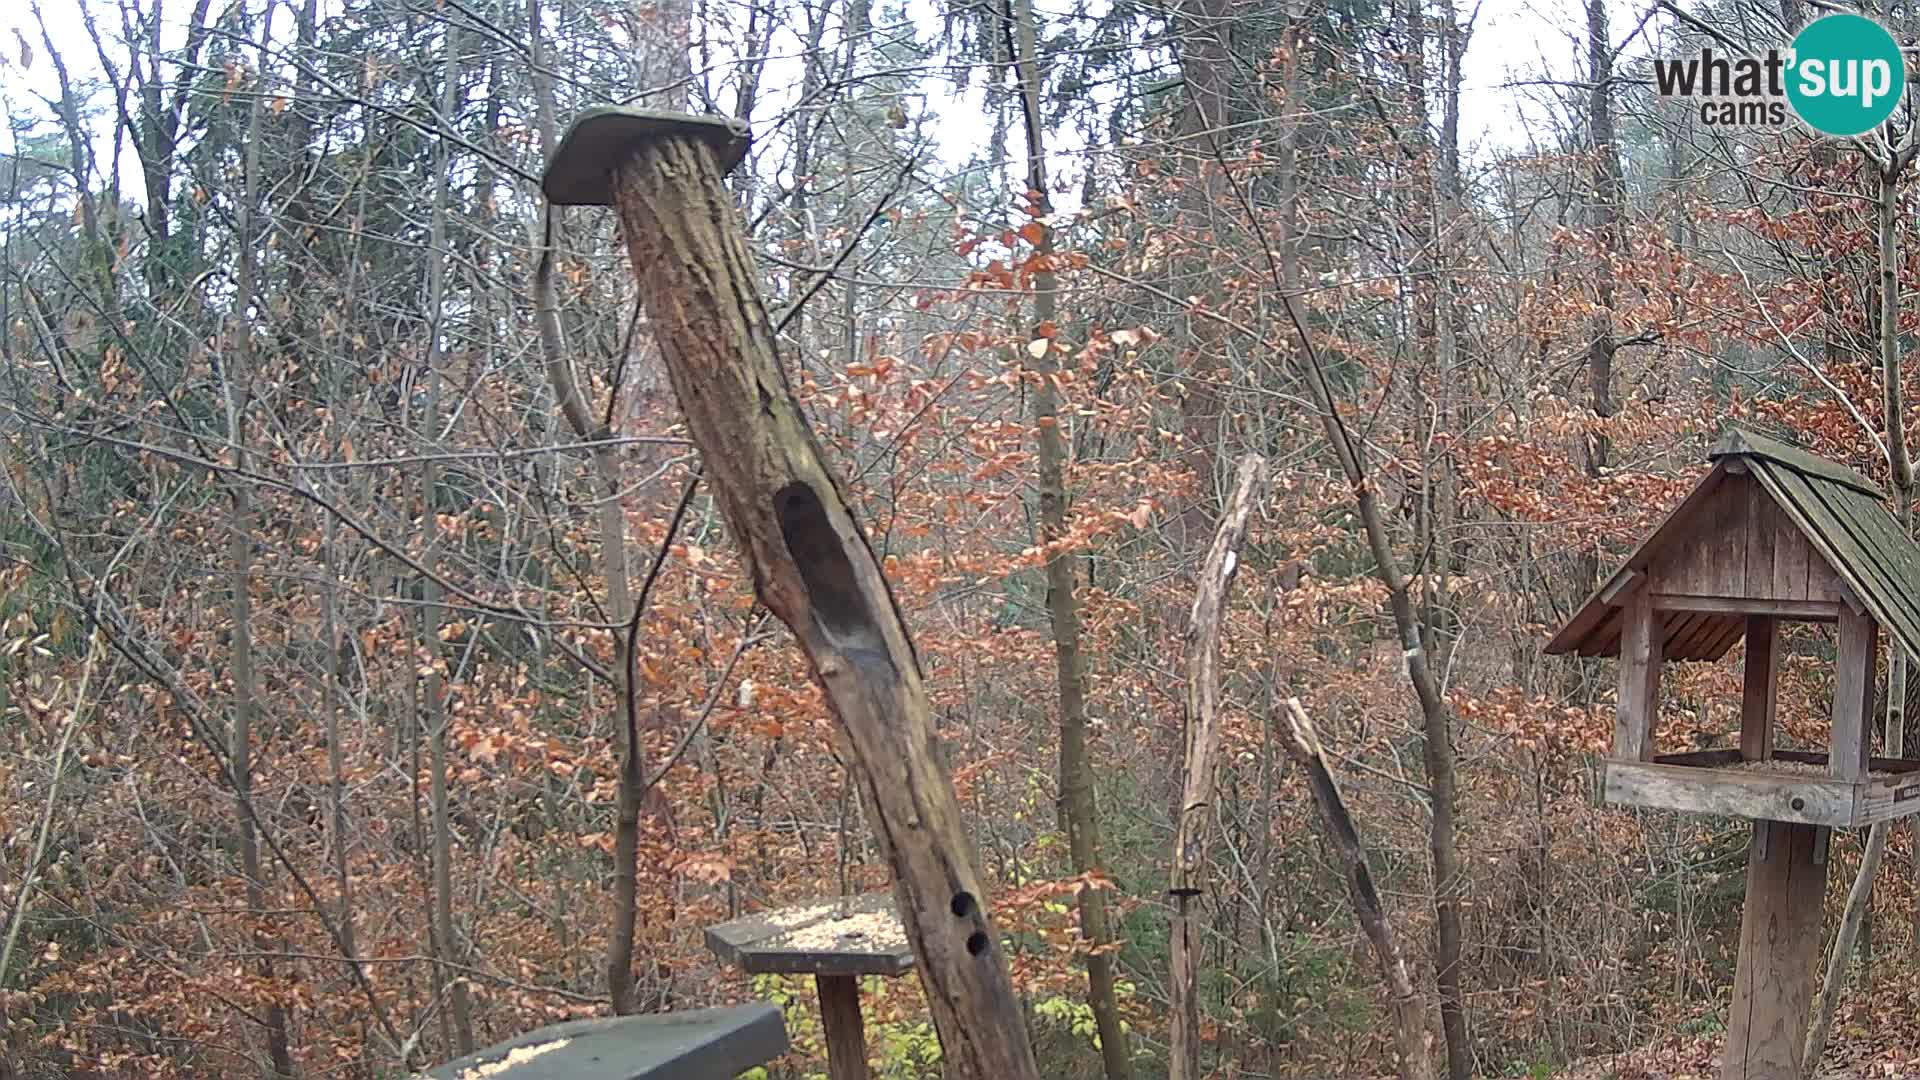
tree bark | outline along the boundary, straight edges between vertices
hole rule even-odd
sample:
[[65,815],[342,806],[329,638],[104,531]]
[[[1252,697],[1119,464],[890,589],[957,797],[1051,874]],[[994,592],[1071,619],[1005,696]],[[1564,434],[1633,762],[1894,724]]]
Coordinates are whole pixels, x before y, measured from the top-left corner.
[[1201,1077],[1197,969],[1200,947],[1192,927],[1190,905],[1203,892],[1207,850],[1215,822],[1213,792],[1219,738],[1215,723],[1219,694],[1218,651],[1227,598],[1265,474],[1265,461],[1258,455],[1246,455],[1238,465],[1236,482],[1201,573],[1188,631],[1183,792],[1178,813],[1170,891],[1175,906],[1170,922],[1171,1080],[1197,1080]]
[[[1044,143],[1036,17],[1031,0],[1012,0],[1014,53],[1026,133],[1028,211],[1039,228],[1034,257],[1034,340],[1046,342],[1045,351],[1034,359],[1033,405],[1038,441],[1040,540],[1046,552],[1047,604],[1055,649],[1060,716],[1059,781],[1062,811],[1073,872],[1084,875],[1098,869],[1102,841],[1094,773],[1088,750],[1084,660],[1080,644],[1081,625],[1074,579],[1080,560],[1068,551],[1055,549],[1067,534],[1066,441],[1060,429],[1053,334],[1057,329],[1057,278],[1052,268],[1053,236]],[[1120,1016],[1115,985],[1114,954],[1105,891],[1083,887],[1078,898],[1081,935],[1087,944],[1088,1000],[1096,1023],[1106,1080],[1130,1080],[1132,1069],[1127,1033]]]
[[883,852],[893,873],[900,911],[949,1068],[959,1077],[987,1080],[1037,1080],[1037,1070],[951,782],[937,755],[931,709],[907,630],[873,553],[824,460],[779,364],[752,259],[712,148],[689,139],[666,138],[638,146],[614,174],[615,195],[633,268],[691,437],[762,602],[794,632],[846,738]]

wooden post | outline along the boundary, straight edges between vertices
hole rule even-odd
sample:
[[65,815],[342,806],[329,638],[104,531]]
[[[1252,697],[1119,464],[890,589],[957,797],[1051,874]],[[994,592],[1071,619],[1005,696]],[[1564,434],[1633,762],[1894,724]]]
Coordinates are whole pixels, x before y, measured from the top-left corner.
[[1750,852],[1736,976],[1721,1072],[1722,1080],[1803,1080],[1800,1061],[1822,939],[1821,922],[1827,868],[1824,861],[1816,859],[1820,826],[1772,821],[1754,821],[1754,844]]
[[1870,615],[1856,613],[1848,606],[1842,604],[1838,619],[1838,646],[1835,673],[1829,765],[1831,774],[1838,778],[1856,781],[1865,778],[1869,770],[1871,740],[1870,717],[1878,627]]
[[1740,747],[1742,758],[1748,760],[1764,760],[1772,756],[1779,640],[1777,621],[1771,616],[1749,615],[1746,619]]
[[1169,891],[1174,907],[1170,922],[1169,996],[1171,1004],[1169,1080],[1197,1080],[1201,1075],[1197,966],[1201,945],[1192,923],[1191,907],[1204,886],[1207,848],[1214,827],[1213,792],[1219,738],[1216,721],[1219,692],[1218,657],[1222,622],[1231,585],[1265,473],[1265,460],[1251,453],[1240,460],[1234,488],[1218,526],[1198,584],[1187,635],[1184,778]]
[[1659,701],[1659,686],[1663,654],[1663,622],[1653,609],[1649,590],[1643,585],[1627,598],[1624,611],[1618,670],[1617,714],[1613,748],[1614,758],[1632,761],[1651,761],[1655,752],[1655,722]]
[[720,120],[632,110],[598,110],[575,121],[542,184],[554,202],[611,202],[617,207],[634,274],[689,433],[701,452],[706,476],[763,603],[790,628],[825,694],[853,755],[857,780],[894,882],[901,917],[951,1076],[972,1080],[1038,1080],[1036,1066],[950,777],[937,755],[932,715],[913,645],[878,562],[819,448],[781,367],[739,214],[721,180],[725,167],[745,152],[743,129]]
[[860,1005],[858,979],[852,975],[816,975],[816,985],[827,1051],[829,1080],[868,1080],[869,1073],[865,1055],[865,1040],[863,1018]]

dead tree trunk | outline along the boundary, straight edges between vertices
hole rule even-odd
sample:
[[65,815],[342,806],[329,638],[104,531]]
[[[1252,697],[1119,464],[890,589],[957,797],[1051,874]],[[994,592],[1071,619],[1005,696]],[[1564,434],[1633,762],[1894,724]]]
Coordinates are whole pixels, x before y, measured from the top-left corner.
[[1235,487],[1217,530],[1201,574],[1188,632],[1183,791],[1179,810],[1170,889],[1175,911],[1171,915],[1169,988],[1172,1008],[1170,1080],[1196,1080],[1203,1075],[1200,1067],[1197,956],[1199,948],[1190,919],[1190,906],[1203,889],[1207,849],[1213,826],[1213,792],[1218,736],[1215,723],[1219,693],[1218,649],[1227,597],[1265,472],[1265,461],[1257,455],[1247,455],[1239,463]]
[[628,112],[591,114],[576,125],[547,171],[546,189],[554,201],[612,202],[617,206],[632,265],[690,434],[702,452],[705,473],[753,578],[758,598],[792,630],[834,711],[894,878],[900,911],[952,1077],[1037,1080],[1038,1074],[950,779],[936,755],[932,714],[910,637],[878,563],[822,455],[781,368],[738,213],[723,187],[721,150],[739,148],[738,130],[700,119]]
[[1286,701],[1290,738],[1284,741],[1291,756],[1306,771],[1328,838],[1345,870],[1352,908],[1379,961],[1392,1003],[1395,1028],[1394,1033],[1401,1080],[1433,1080],[1424,1002],[1413,986],[1408,969],[1374,884],[1363,845],[1325,760],[1311,721],[1296,698]]

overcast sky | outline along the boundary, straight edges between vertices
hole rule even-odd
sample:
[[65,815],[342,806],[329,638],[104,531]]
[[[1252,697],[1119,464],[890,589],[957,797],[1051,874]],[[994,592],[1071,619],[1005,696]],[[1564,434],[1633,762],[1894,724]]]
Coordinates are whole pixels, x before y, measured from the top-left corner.
[[[1585,0],[1483,0],[1476,9],[1469,0],[1457,0],[1463,12],[1474,13],[1474,28],[1464,67],[1462,134],[1469,156],[1479,160],[1528,146],[1529,133],[1549,139],[1548,102],[1566,91],[1545,85],[1548,80],[1576,79],[1584,65]],[[13,108],[43,115],[45,108],[27,97],[32,91],[50,92],[55,78],[45,60],[31,12],[16,0],[0,5],[0,50],[6,57],[0,80]],[[50,0],[43,9],[56,44],[76,77],[85,77],[97,69],[78,11],[80,3],[91,3],[104,29],[119,26],[114,0]],[[943,154],[957,161],[985,141],[986,127],[978,103],[930,103],[942,113],[938,127]],[[1646,0],[1609,0],[1614,40],[1632,32],[1646,10]],[[30,71],[19,68],[14,30],[24,34],[36,55]],[[1644,35],[1626,48],[1627,55],[1644,55],[1648,45]],[[932,0],[914,0],[909,10],[933,11]],[[770,85],[779,86],[778,70],[768,72]]]

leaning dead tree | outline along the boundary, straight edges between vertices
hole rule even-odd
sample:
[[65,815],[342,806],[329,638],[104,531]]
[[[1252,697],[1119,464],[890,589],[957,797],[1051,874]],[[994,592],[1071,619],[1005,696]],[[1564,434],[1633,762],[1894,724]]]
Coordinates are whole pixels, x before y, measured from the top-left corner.
[[892,873],[901,914],[951,1076],[989,1080],[1037,1080],[1037,1071],[951,780],[937,759],[931,711],[908,631],[868,542],[825,461],[781,367],[743,229],[721,177],[745,154],[745,128],[717,118],[610,108],[577,118],[548,167],[543,189],[552,203],[616,206],[637,283],[690,434],[702,453],[707,478],[752,575],[758,598],[791,629],[822,686],[853,756],[855,774]]
[[1199,945],[1191,919],[1191,907],[1204,888],[1206,854],[1214,823],[1213,792],[1219,739],[1216,721],[1219,695],[1219,643],[1227,599],[1265,472],[1264,458],[1248,454],[1238,465],[1235,484],[1202,569],[1188,629],[1186,698],[1184,711],[1185,771],[1169,891],[1174,907],[1170,922],[1171,1080],[1196,1080],[1200,1077],[1197,960]]
[[1374,883],[1365,850],[1310,719],[1296,697],[1284,701],[1290,738],[1282,740],[1291,758],[1305,770],[1328,840],[1345,873],[1351,906],[1381,966],[1394,1017],[1394,1032],[1400,1080],[1434,1080],[1424,1000],[1415,988],[1397,938]]

